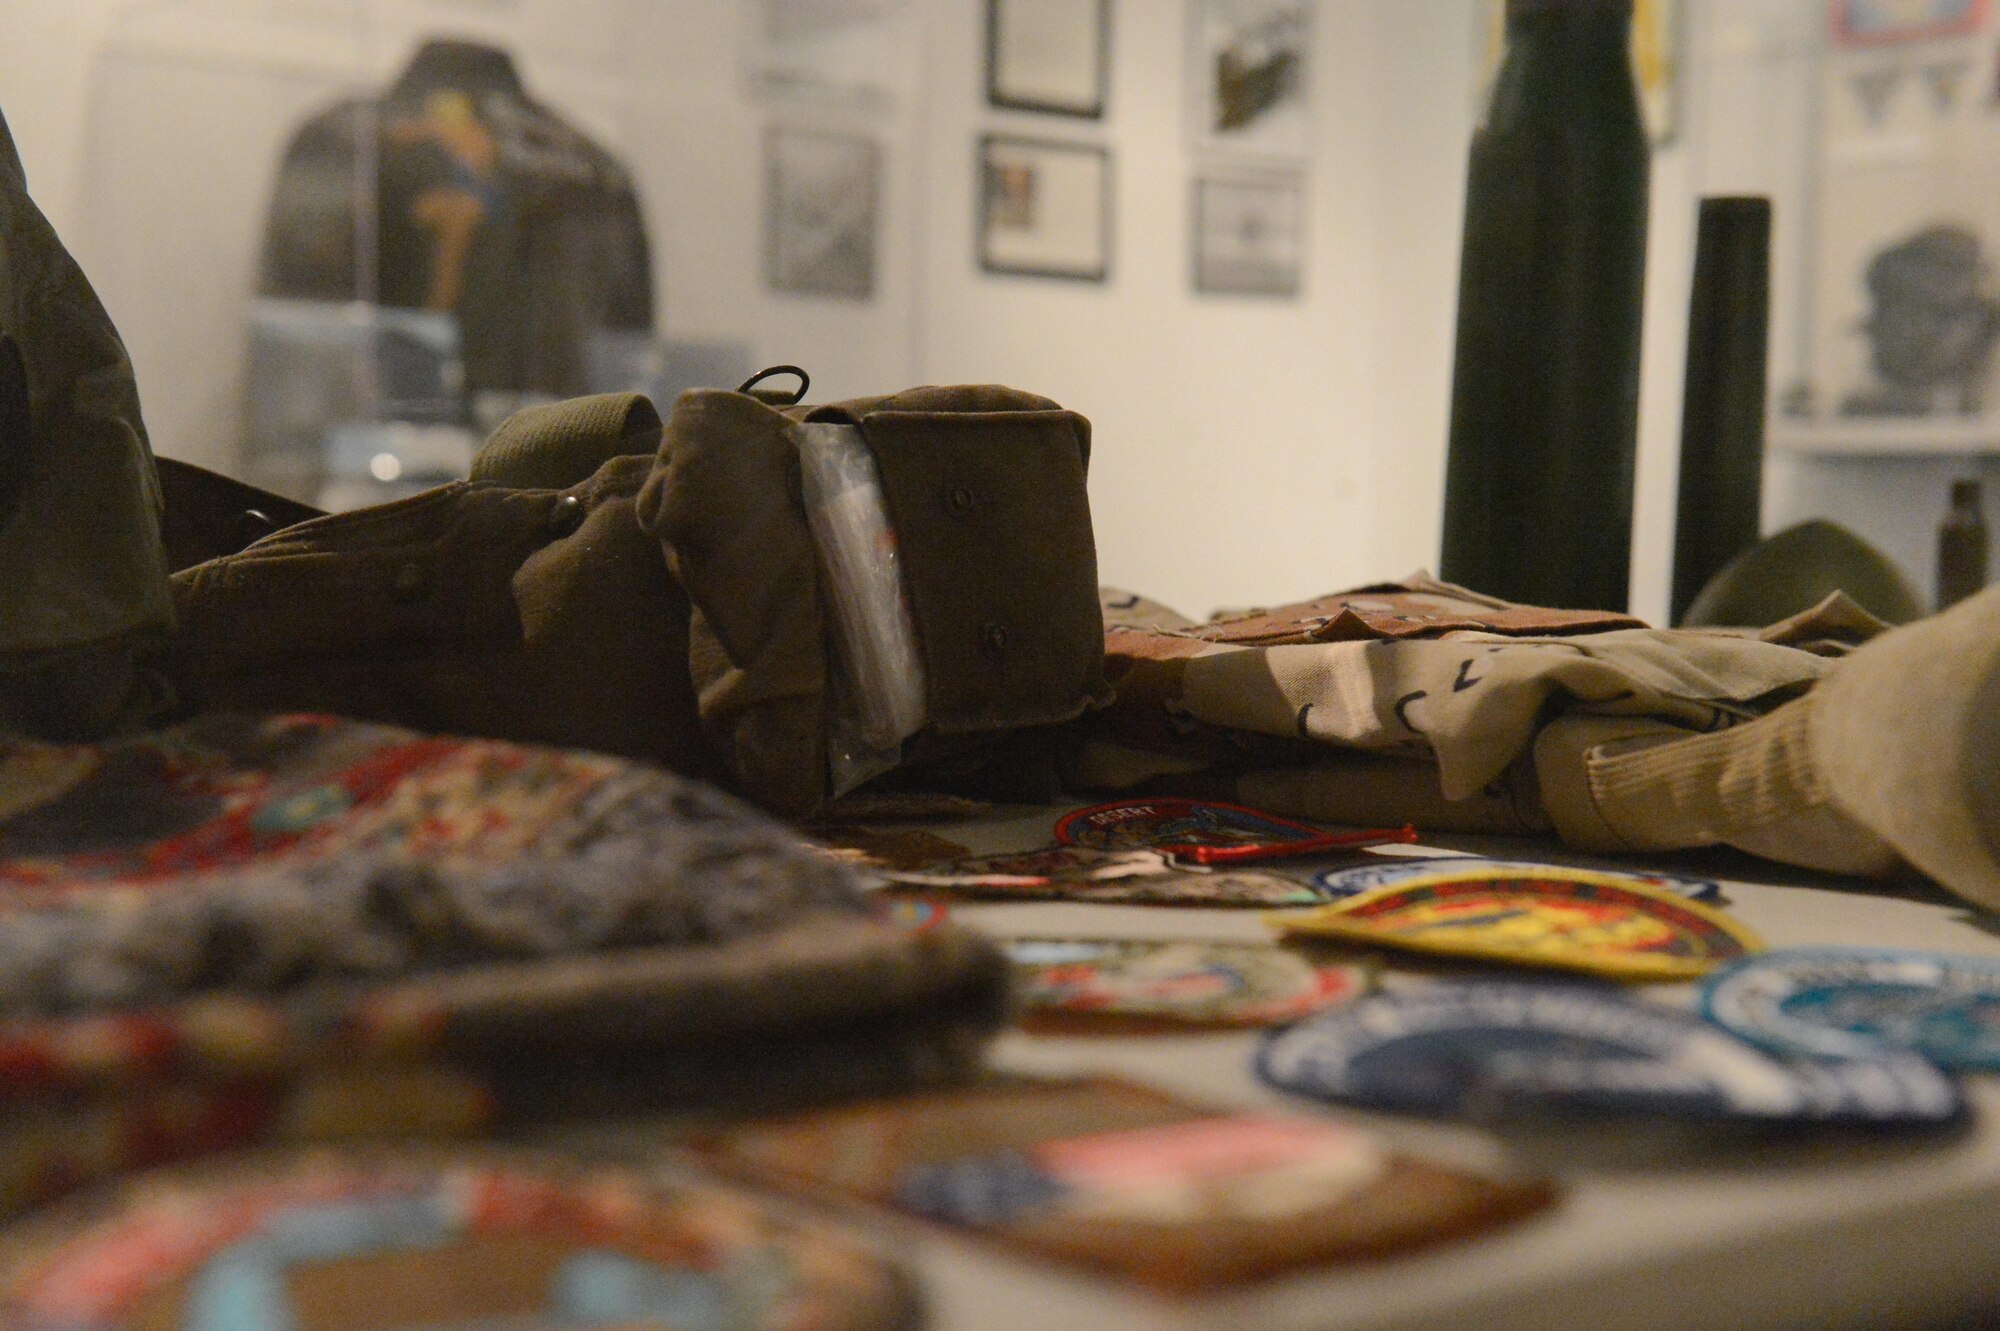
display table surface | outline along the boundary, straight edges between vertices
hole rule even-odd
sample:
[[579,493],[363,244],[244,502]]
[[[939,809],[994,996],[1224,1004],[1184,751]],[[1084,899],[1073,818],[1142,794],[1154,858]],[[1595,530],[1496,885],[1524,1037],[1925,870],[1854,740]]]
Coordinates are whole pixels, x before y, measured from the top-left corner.
[[[989,1062],[999,1071],[1046,1076],[1118,1075],[1219,1107],[1321,1114],[1370,1127],[1406,1152],[1472,1168],[1553,1176],[1565,1190],[1553,1207],[1500,1230],[1392,1259],[1312,1269],[1206,1298],[1169,1299],[897,1215],[848,1207],[838,1213],[912,1270],[925,1289],[930,1331],[1757,1331],[1762,1329],[1984,1331],[2000,1328],[2000,1073],[1967,1079],[1972,1121],[1964,1130],[1910,1134],[1597,1124],[1500,1131],[1324,1105],[1264,1087],[1251,1070],[1260,1033],[1055,1037],[1011,1030],[994,1043]],[[1567,852],[1551,840],[1435,836],[1398,853],[1453,851],[1594,867],[1668,869],[1722,881],[1720,907],[1759,933],[1767,945],[1899,947],[2000,958],[2000,921],[1921,881],[1877,883],[1815,875],[1731,854],[1649,858],[1642,865]],[[958,902],[949,906],[953,921],[997,937],[1152,938],[1259,941],[1276,937],[1258,910],[1171,906]],[[1046,846],[1059,809],[1014,807],[968,823],[925,823],[923,829],[984,854]],[[643,1119],[560,1126],[532,1134],[547,1145],[651,1154],[677,1122]],[[1424,972],[1466,975],[1465,966],[1382,954],[1382,988],[1421,983]],[[1696,985],[1641,985],[1648,1000],[1691,1005]],[[1519,978],[1535,972],[1481,967],[1479,973]]]
[[[1174,1331],[1183,1328],[1331,1331],[1335,1328],[1474,1331],[1486,1328],[1728,1328],[1926,1325],[1957,1316],[1965,1327],[1992,1325],[1976,1309],[2000,1307],[2000,1075],[1971,1078],[1974,1124],[1960,1135],[1874,1138],[1859,1134],[1743,1135],[1706,1129],[1571,1128],[1507,1135],[1439,1122],[1327,1108],[1264,1087],[1250,1070],[1257,1034],[1059,1038],[1010,1032],[994,1048],[997,1067],[1035,1074],[1115,1073],[1222,1106],[1275,1107],[1367,1123],[1412,1152],[1471,1165],[1545,1171],[1567,1187],[1556,1207],[1496,1233],[1398,1259],[1304,1272],[1219,1297],[1174,1302],[911,1222],[866,1220],[923,1280],[938,1331]],[[1819,877],[1735,857],[1692,860],[1703,876],[1725,878],[1723,907],[1775,947],[1821,945],[1897,946],[2000,957],[2000,922],[1924,884],[1880,884]],[[1059,903],[954,904],[953,919],[996,936],[1270,939],[1258,911]],[[1052,811],[1018,809],[970,823],[925,826],[980,853],[1047,843]],[[1610,868],[1615,862],[1565,853],[1552,843],[1439,836],[1428,846]],[[1693,986],[1646,986],[1648,998],[1688,1003]]]

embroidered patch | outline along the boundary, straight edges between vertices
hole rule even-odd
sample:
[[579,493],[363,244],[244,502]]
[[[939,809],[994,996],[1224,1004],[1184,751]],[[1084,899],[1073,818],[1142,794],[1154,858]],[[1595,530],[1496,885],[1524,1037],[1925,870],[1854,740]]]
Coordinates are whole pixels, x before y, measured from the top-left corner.
[[900,1274],[838,1231],[781,1218],[750,1198],[713,1188],[666,1189],[629,1174],[470,1157],[439,1162],[312,1158],[138,1180],[105,1201],[7,1241],[0,1307],[13,1331],[121,1331],[134,1326],[171,1326],[180,1331],[314,1331],[365,1326],[374,1331],[435,1331],[439,1328],[504,1327],[511,1331],[565,1331],[585,1327],[717,1331],[786,1331],[806,1325],[882,1331],[908,1326],[915,1312],[914,1290]]
[[948,919],[948,910],[943,903],[921,898],[885,895],[876,899],[882,917],[895,927],[914,934],[926,933],[943,925]]
[[1949,1068],[2000,1071],[2000,960],[1905,950],[1828,948],[1777,951],[1741,961],[1709,977],[1701,998],[1704,1016],[1741,1036],[1784,1053],[1856,1057],[1891,1049],[1911,1051]]
[[[1383,855],[1365,864],[1333,868],[1314,875],[1310,881],[1332,898],[1346,898],[1377,888],[1440,873],[1478,874],[1493,871],[1547,871],[1552,865],[1464,856],[1395,856]],[[1718,881],[1675,875],[1637,873],[1629,871],[1596,871],[1695,900],[1708,901],[1720,896],[1721,886]]]
[[1332,1123],[1289,1117],[1244,1114],[1056,1139],[1019,1151],[918,1166],[899,1181],[895,1199],[903,1209],[956,1224],[980,1226],[1059,1217],[1067,1220],[1189,1225],[1224,1219],[1283,1220],[1337,1203],[1380,1178],[1389,1166],[1385,1148],[1359,1130]]
[[1191,799],[1162,798],[1103,804],[1073,811],[1059,819],[1053,833],[1060,844],[1110,851],[1153,849],[1193,864],[1211,865],[1349,850],[1384,844],[1414,842],[1417,836],[1412,828],[1336,833],[1236,805]]
[[1640,1001],[1616,990],[1588,986],[1497,982],[1434,985],[1403,993],[1373,995],[1274,1034],[1264,1044],[1257,1062],[1260,1076],[1281,1089],[1375,1108],[1496,1118],[1527,1116],[1632,1116],[1923,1126],[1957,1122],[1966,1110],[1957,1085],[1930,1064],[1910,1055],[1831,1061],[1777,1059],[1683,1011]]
[[488,960],[514,961],[657,943],[712,942],[773,927],[808,906],[858,916],[865,911],[851,873],[804,848],[791,831],[696,783],[647,765],[579,751],[447,737],[325,716],[208,714],[182,727],[75,748],[0,741],[0,790],[14,771],[33,769],[34,802],[7,799],[0,835],[0,1018],[48,1017],[166,1004],[215,988],[274,993],[321,981],[376,982]]
[[[423,736],[324,717],[294,716],[269,718],[217,718],[192,727],[106,746],[64,786],[0,824],[0,909],[53,901],[84,886],[138,889],[186,882],[190,876],[280,861],[291,867],[358,852],[497,864],[519,853],[627,764],[599,755],[486,741]],[[0,785],[13,763],[47,766],[49,755],[31,748],[0,758]]]
[[1017,998],[1030,1025],[1054,1029],[1228,1027],[1271,1025],[1294,1021],[1363,993],[1368,980],[1362,968],[1318,964],[1294,951],[1269,945],[1145,940],[1010,939],[1000,944],[1012,964]]
[[1463,873],[1441,871],[1370,891],[1319,910],[1272,916],[1273,925],[1286,932],[1328,936],[1391,947],[1523,965],[1552,967],[1636,980],[1684,979],[1703,974],[1717,964],[1762,948],[1754,934],[1720,911],[1616,875],[1532,865],[1521,870],[1485,868]]
[[735,1124],[696,1134],[690,1145],[709,1163],[771,1185],[923,1215],[1041,1257],[1088,1267],[1168,1292],[1197,1293],[1308,1266],[1378,1256],[1490,1227],[1545,1206],[1555,1194],[1545,1181],[1480,1177],[1399,1155],[1358,1129],[1319,1118],[1212,1110],[1134,1083],[1108,1079],[1065,1081],[994,1078],[973,1085]]

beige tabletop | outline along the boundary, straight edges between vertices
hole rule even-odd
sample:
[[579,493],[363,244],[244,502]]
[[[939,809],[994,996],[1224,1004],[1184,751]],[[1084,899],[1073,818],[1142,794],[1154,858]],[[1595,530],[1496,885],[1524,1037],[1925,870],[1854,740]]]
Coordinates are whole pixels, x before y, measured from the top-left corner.
[[[1046,1074],[1115,1073],[1222,1106],[1264,1106],[1367,1123],[1410,1151],[1459,1163],[1551,1173],[1568,1189],[1556,1207],[1498,1233],[1398,1259],[1301,1273],[1221,1297],[1169,1302],[909,1221],[864,1221],[920,1274],[939,1331],[1226,1328],[1296,1331],[1521,1328],[1774,1328],[1920,1324],[2000,1302],[2000,1076],[1971,1079],[1975,1124],[1965,1133],[1904,1139],[1845,1134],[1776,1139],[1696,1129],[1567,1128],[1502,1136],[1481,1129],[1322,1106],[1263,1087],[1250,1069],[1256,1034],[1220,1033],[1163,1037],[1051,1037],[1011,1032],[996,1044],[993,1062],[1009,1070]],[[1735,857],[1693,861],[1703,876],[1724,878],[1725,908],[1775,946],[1856,945],[1907,947],[2000,957],[2000,923],[1922,884],[1883,885],[1814,877]],[[996,936],[1169,937],[1239,940],[1271,937],[1258,911],[1061,903],[954,904],[953,919]],[[982,852],[1046,844],[1050,811],[1024,809],[930,830]],[[1538,841],[1438,838],[1431,848],[1610,866]],[[1647,998],[1686,1004],[1693,988],[1646,985]],[[1393,967],[1385,984],[1421,983]]]

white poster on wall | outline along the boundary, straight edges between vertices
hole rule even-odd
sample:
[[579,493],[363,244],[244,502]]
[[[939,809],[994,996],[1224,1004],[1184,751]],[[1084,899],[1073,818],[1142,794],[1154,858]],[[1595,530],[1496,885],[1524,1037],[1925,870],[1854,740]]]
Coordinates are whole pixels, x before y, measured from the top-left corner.
[[1188,104],[1192,108],[1191,133],[1199,149],[1304,157],[1311,147],[1309,106],[1311,7],[1305,0],[1192,0],[1189,23]]
[[2000,95],[1993,84],[1999,40],[1983,0],[1831,0],[1826,6],[1828,48],[1819,103],[1820,160],[1813,210],[1811,383],[1791,404],[1796,414],[1831,416],[1858,422],[1916,417],[1968,423],[2000,417],[2000,280],[2000,200],[1991,183],[2000,172]]
[[1195,289],[1204,294],[1294,296],[1299,293],[1302,252],[1303,185],[1300,174],[1243,177],[1232,173],[1203,172],[1195,178],[1193,276]]
[[915,31],[907,0],[751,0],[742,7],[747,25],[747,72],[753,90],[761,94],[818,97],[885,105],[908,100],[914,81]]
[[772,290],[800,294],[865,299],[874,293],[881,166],[879,148],[874,139],[861,135],[772,127],[766,135],[765,277]]
[[988,0],[987,99],[996,106],[1094,118],[1102,116],[1106,99],[1109,23],[1108,0]]
[[1103,148],[1077,144],[988,135],[981,143],[980,262],[987,271],[1101,281],[1107,277],[1109,238],[1109,155]]

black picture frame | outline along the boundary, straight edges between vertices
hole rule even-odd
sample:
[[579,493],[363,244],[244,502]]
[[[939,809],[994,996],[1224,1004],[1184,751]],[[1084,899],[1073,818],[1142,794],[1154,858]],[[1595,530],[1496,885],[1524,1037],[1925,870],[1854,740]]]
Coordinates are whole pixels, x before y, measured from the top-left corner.
[[977,164],[976,249],[981,269],[987,273],[1102,283],[1109,280],[1112,239],[1112,158],[1108,149],[1098,145],[989,133],[979,139]]
[[[991,107],[1102,120],[1108,99],[1111,30],[1110,0],[986,0],[986,100]],[[1078,22],[1075,38],[1095,49],[1063,52],[1067,57],[1059,62],[1051,60],[1039,68],[1027,68],[1022,44],[1007,40],[1023,24],[1035,23],[1037,9],[1076,9],[1086,3],[1091,7]],[[1050,32],[1046,43],[1025,43],[1032,50],[1036,45],[1060,47],[1062,34]]]

